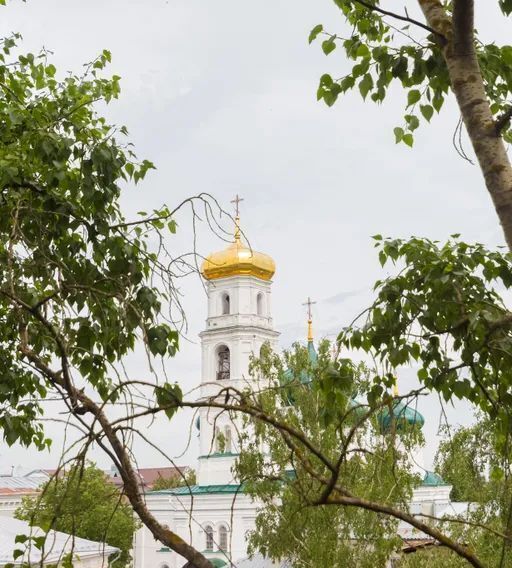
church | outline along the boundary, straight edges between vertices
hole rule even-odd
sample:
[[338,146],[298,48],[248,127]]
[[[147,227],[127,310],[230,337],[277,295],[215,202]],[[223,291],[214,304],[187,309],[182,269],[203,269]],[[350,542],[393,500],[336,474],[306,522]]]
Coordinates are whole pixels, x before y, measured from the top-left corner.
[[[200,334],[202,352],[200,394],[201,399],[213,398],[220,390],[230,386],[238,389],[259,387],[249,373],[250,356],[258,353],[266,341],[278,352],[278,333],[273,326],[271,303],[272,279],[275,272],[275,263],[269,255],[254,251],[244,244],[240,230],[237,198],[234,241],[226,248],[207,257],[201,268],[207,291],[207,312],[206,327]],[[247,533],[254,529],[258,504],[245,494],[231,471],[238,454],[236,427],[227,414],[214,409],[201,408],[194,423],[199,436],[200,454],[198,458],[197,482],[195,486],[150,492],[145,496],[148,507],[158,520],[178,534],[206,556],[217,567],[227,566],[240,568],[254,565],[247,557]],[[182,568],[186,563],[184,559],[156,541],[144,526],[136,534],[134,549],[134,568]],[[411,510],[419,513],[441,515],[455,513],[449,496],[451,488],[433,473],[427,471],[422,485],[415,490]],[[404,525],[398,529],[405,540],[422,539],[411,527]],[[308,348],[314,350],[310,312],[308,336]],[[263,568],[278,566],[261,558],[257,566]]]

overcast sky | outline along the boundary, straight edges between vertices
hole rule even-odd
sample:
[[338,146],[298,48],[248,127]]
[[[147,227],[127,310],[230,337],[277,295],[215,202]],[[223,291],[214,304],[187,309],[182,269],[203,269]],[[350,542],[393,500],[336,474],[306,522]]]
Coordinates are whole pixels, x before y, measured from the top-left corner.
[[[440,239],[458,231],[467,240],[496,245],[504,242],[478,168],[460,159],[452,146],[452,136],[459,117],[451,100],[431,125],[419,129],[414,149],[395,145],[392,128],[400,124],[404,94],[396,89],[382,107],[363,103],[355,93],[342,98],[332,109],[316,101],[317,80],[324,71],[340,77],[348,70],[341,50],[325,57],[318,44],[308,46],[307,34],[318,22],[331,31],[346,31],[341,15],[331,0],[279,0],[252,2],[245,0],[65,0],[12,0],[9,8],[0,8],[0,32],[21,31],[26,50],[36,52],[43,46],[54,52],[53,61],[60,71],[77,70],[106,47],[112,52],[111,72],[122,76],[122,97],[105,110],[110,121],[127,126],[138,155],[153,161],[157,167],[138,188],[127,188],[123,201],[127,216],[166,203],[172,207],[186,197],[204,191],[213,194],[226,208],[236,192],[243,196],[242,224],[254,247],[271,255],[278,265],[273,287],[274,320],[284,346],[305,336],[305,311],[302,304],[308,295],[317,301],[314,310],[316,336],[331,337],[370,301],[372,282],[386,274],[377,262],[370,235],[377,233],[395,237],[424,236]],[[168,364],[169,375],[189,389],[199,382],[200,354],[197,335],[204,325],[206,302],[200,280],[194,276],[181,283],[190,329],[180,355]],[[62,436],[57,428],[49,427],[57,448],[49,455],[0,446],[0,468],[55,465]],[[171,455],[178,455],[184,446],[184,416],[170,425],[161,421],[152,428],[152,439]],[[507,24],[490,2],[481,2],[477,14],[483,41],[507,39]],[[430,457],[439,419],[439,406],[432,399],[419,406],[426,417]],[[180,216],[180,232],[170,244],[177,251],[190,249],[190,216]],[[203,255],[224,245],[212,235],[201,229],[199,247]],[[142,466],[162,465],[162,459],[154,452],[140,447],[138,457]],[[195,444],[179,463],[194,463]],[[404,373],[401,389],[405,391],[414,372]],[[129,372],[137,373],[143,366],[135,356]],[[459,409],[453,420],[465,421],[468,417]],[[413,13],[417,1],[403,1]],[[106,467],[109,461],[97,453],[95,457]]]

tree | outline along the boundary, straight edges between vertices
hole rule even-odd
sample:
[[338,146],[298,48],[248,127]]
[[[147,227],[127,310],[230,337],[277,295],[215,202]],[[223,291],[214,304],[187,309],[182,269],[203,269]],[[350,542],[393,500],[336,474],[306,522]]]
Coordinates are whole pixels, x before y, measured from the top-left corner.
[[[179,385],[160,380],[151,361],[176,355],[180,324],[184,320],[174,282],[178,276],[196,268],[184,256],[166,254],[163,239],[176,233],[176,213],[186,204],[194,208],[201,204],[208,219],[215,215],[215,200],[204,194],[186,200],[172,211],[166,206],[128,222],[122,215],[119,202],[122,184],[141,181],[154,166],[149,160],[138,161],[126,139],[126,128],[111,126],[97,111],[97,103],[108,103],[119,96],[119,77],[104,78],[103,73],[112,56],[107,50],[85,67],[83,73],[60,76],[46,52],[22,54],[18,46],[18,34],[0,40],[0,258],[0,361],[3,369],[0,393],[0,428],[7,443],[35,444],[40,450],[52,443],[43,435],[41,402],[50,396],[61,398],[69,415],[63,422],[74,425],[79,435],[62,462],[69,467],[73,458],[82,461],[92,442],[104,450],[120,473],[125,493],[136,514],[158,540],[200,568],[210,568],[210,561],[161,523],[146,509],[129,447],[133,435],[145,436],[132,425],[136,407],[180,401],[182,396]],[[148,356],[148,380],[142,385],[126,375],[123,360],[138,345],[144,345]],[[110,417],[113,403],[126,401],[124,416]],[[166,408],[170,419],[176,409]]]
[[[336,398],[337,411],[345,417],[339,421],[330,419],[323,392],[329,379],[335,378],[329,341],[322,341],[313,360],[307,348],[297,344],[281,358],[272,353],[269,347],[263,350],[261,358],[253,361],[253,372],[264,377],[272,377],[270,387],[261,397],[261,404],[269,415],[279,416],[288,426],[299,429],[324,457],[340,464],[339,476],[347,490],[366,499],[394,503],[406,509],[412,493],[412,487],[420,480],[412,471],[408,450],[423,441],[417,425],[395,421],[390,426],[386,436],[381,436],[387,408],[379,415],[358,423],[369,408],[357,400],[364,395],[370,378],[364,364],[354,367],[346,360],[343,390]],[[305,567],[328,566],[383,566],[401,545],[401,540],[397,535],[397,519],[382,518],[366,510],[343,507],[313,506],[321,502],[327,489],[308,468],[274,427],[253,423],[256,434],[242,434],[242,446],[236,471],[244,483],[245,490],[261,504],[256,519],[256,528],[250,537],[250,548],[274,559],[287,558],[295,565]],[[269,452],[261,456],[259,448],[263,445]],[[397,427],[400,431],[400,442],[397,441]]]
[[[340,333],[337,342],[338,354],[328,368],[323,369],[315,391],[324,429],[332,425],[343,436],[347,427],[350,440],[363,423],[387,409],[390,413],[425,393],[437,393],[442,400],[465,399],[491,421],[493,428],[492,448],[497,458],[492,475],[508,481],[511,459],[510,451],[512,375],[512,316],[506,305],[503,293],[512,286],[511,253],[487,250],[481,245],[469,245],[460,241],[457,234],[444,245],[424,239],[390,240],[377,235],[375,239],[381,263],[391,262],[397,265],[396,273],[375,284],[376,297],[374,303]],[[479,523],[481,550],[469,544],[465,532],[454,530],[458,525],[471,526],[472,520],[456,518],[432,519],[410,513],[397,502],[367,498],[351,488],[341,471],[347,460],[348,444],[342,444],[335,456],[324,450],[315,438],[315,433],[287,413],[269,403],[267,392],[275,391],[280,363],[271,358],[272,365],[262,366],[262,376],[271,381],[269,388],[254,392],[222,389],[213,399],[194,402],[182,401],[181,405],[194,408],[209,407],[247,416],[257,434],[268,426],[277,430],[288,451],[287,460],[306,471],[312,484],[318,483],[322,490],[318,498],[309,501],[308,507],[358,509],[404,521],[449,549],[466,562],[480,568],[486,565],[489,547],[499,551],[502,567],[512,563],[512,500],[495,498],[496,510]],[[346,409],[347,389],[353,382],[356,365],[349,357],[361,357],[362,353],[371,363],[371,381],[367,384],[363,414],[354,429],[347,420],[350,415]],[[398,397],[392,391],[402,366],[418,368],[419,388]]]
[[179,475],[170,476],[165,478],[161,476],[156,479],[152,486],[152,490],[155,491],[171,489],[178,487],[191,486],[196,484],[196,474],[194,470],[188,470],[183,477]]
[[[453,483],[453,495],[459,500],[468,500],[472,502],[468,515],[454,523],[449,523],[447,528],[453,537],[463,541],[476,550],[486,566],[510,566],[512,561],[506,547],[497,545],[501,541],[506,544],[507,539],[501,531],[509,525],[510,503],[512,497],[509,471],[501,452],[496,451],[496,431],[491,421],[480,416],[473,426],[454,429],[446,428],[444,439],[440,446],[436,456],[437,469],[446,481]],[[423,550],[409,555],[403,565],[407,568],[420,568],[424,566],[446,566],[452,568],[463,566],[461,559],[449,552],[438,550]],[[507,470],[503,472],[504,466]]]
[[444,480],[452,486],[452,499],[456,501],[482,502],[489,498],[488,493],[493,490],[489,486],[486,476],[489,470],[493,452],[490,441],[490,433],[491,425],[488,420],[481,420],[471,427],[461,427],[452,432],[450,427],[445,426],[444,430],[445,434],[444,439],[440,444],[435,459],[435,468]]
[[[335,456],[317,446],[317,430],[303,431],[291,416],[279,414],[260,393],[231,390],[211,399],[191,402],[183,398],[179,385],[159,378],[154,362],[176,355],[182,317],[175,279],[197,265],[165,251],[177,228],[176,215],[183,205],[202,206],[204,215],[215,226],[216,201],[204,194],[189,199],[171,211],[167,206],[126,221],[120,207],[121,185],[140,182],[153,167],[150,161],[138,161],[127,143],[126,129],[112,127],[97,111],[97,103],[107,103],[119,96],[119,77],[104,78],[104,69],[112,57],[106,50],[80,74],[61,77],[45,52],[38,55],[19,53],[18,36],[3,38],[0,58],[0,322],[2,381],[0,391],[0,427],[6,441],[45,448],[49,443],[42,427],[42,400],[58,395],[67,408],[64,423],[76,426],[79,437],[62,461],[82,460],[93,442],[107,454],[120,473],[127,500],[155,538],[199,568],[210,568],[210,561],[154,517],[145,505],[130,448],[133,437],[147,438],[136,426],[136,419],[164,412],[170,420],[180,408],[205,406],[248,416],[258,428],[274,427],[300,469],[307,473],[322,495],[311,506],[340,512],[351,510],[404,521],[426,533],[475,566],[482,566],[477,553],[461,540],[376,495],[370,499],[355,486],[346,487],[341,473],[347,466],[348,444]],[[377,298],[361,328],[354,324],[339,336],[338,346],[352,352],[363,350],[376,362],[359,426],[426,391],[465,398],[493,420],[496,430],[496,449],[506,465],[496,471],[508,475],[511,385],[511,316],[497,288],[510,288],[510,256],[453,240],[443,246],[425,240],[393,241],[378,239],[381,261],[403,262],[407,267],[395,276],[377,284]],[[357,367],[348,357],[337,358],[321,377],[315,390],[325,430],[347,424],[347,385],[353,385]],[[421,392],[392,397],[391,392],[398,366],[420,363]],[[139,345],[144,345],[149,360],[147,380],[136,380],[125,373],[124,359]],[[501,539],[504,558],[509,559],[512,528],[509,521],[492,537]],[[501,181],[503,168],[491,179]],[[115,403],[125,414],[111,412]],[[381,17],[370,10],[371,19]]]
[[107,543],[120,549],[122,554],[112,563],[114,567],[120,568],[131,565],[131,551],[134,534],[139,525],[133,514],[133,510],[124,497],[103,472],[94,465],[95,464],[76,464],[68,471],[56,475],[42,487],[41,495],[36,497],[25,497],[20,507],[16,512],[16,518],[28,521],[31,525],[40,527],[47,530],[51,528],[74,536]]
[[[363,99],[367,98],[379,104],[383,102],[391,85],[398,83],[406,92],[404,123],[394,129],[396,141],[412,146],[414,133],[422,120],[429,122],[435,112],[439,113],[446,97],[450,91],[454,94],[466,129],[504,233],[508,247],[512,248],[512,169],[504,143],[512,141],[510,122],[512,115],[512,46],[498,46],[494,43],[483,44],[474,29],[474,0],[416,0],[422,17],[412,18],[406,7],[403,12],[385,10],[378,0],[334,0],[348,23],[347,34],[330,33],[320,24],[314,27],[309,37],[309,43],[322,36],[322,49],[327,56],[341,46],[347,58],[355,63],[348,74],[336,80],[326,73],[321,77],[317,96],[330,106],[334,104],[339,95],[357,87]],[[505,18],[512,13],[512,1],[498,0],[498,4]]]

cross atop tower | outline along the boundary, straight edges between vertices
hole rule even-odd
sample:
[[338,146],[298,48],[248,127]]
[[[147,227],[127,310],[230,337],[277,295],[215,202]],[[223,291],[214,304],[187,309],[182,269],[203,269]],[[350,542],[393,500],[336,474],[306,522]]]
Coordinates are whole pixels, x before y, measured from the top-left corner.
[[312,320],[312,305],[316,304],[317,303],[316,301],[312,301],[310,297],[308,297],[307,301],[302,304],[303,305],[307,305],[308,307],[308,320]]
[[237,193],[235,197],[235,198],[230,202],[235,204],[235,213],[236,217],[239,217],[239,203],[245,199],[241,198]]
[[312,301],[310,297],[308,297],[307,301],[301,305],[306,305],[308,308],[308,342],[312,342],[313,340],[312,318],[312,305],[316,304],[317,302],[316,301]]

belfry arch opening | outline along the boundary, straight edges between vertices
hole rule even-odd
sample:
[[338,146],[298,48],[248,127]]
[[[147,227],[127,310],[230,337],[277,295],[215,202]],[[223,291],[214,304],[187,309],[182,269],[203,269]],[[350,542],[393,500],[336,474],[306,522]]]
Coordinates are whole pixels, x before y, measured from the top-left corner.
[[230,302],[230,297],[228,293],[223,293],[221,299],[221,311],[222,315],[227,315],[231,313]]
[[225,345],[221,345],[217,350],[217,371],[216,376],[217,380],[226,380],[230,379],[230,349]]
[[224,431],[224,439],[225,437],[224,445],[224,449],[225,453],[231,453],[232,451],[232,438],[231,429],[229,426],[225,426]]
[[257,315],[262,316],[264,313],[264,300],[263,295],[261,292],[257,294],[256,303],[257,311]]

